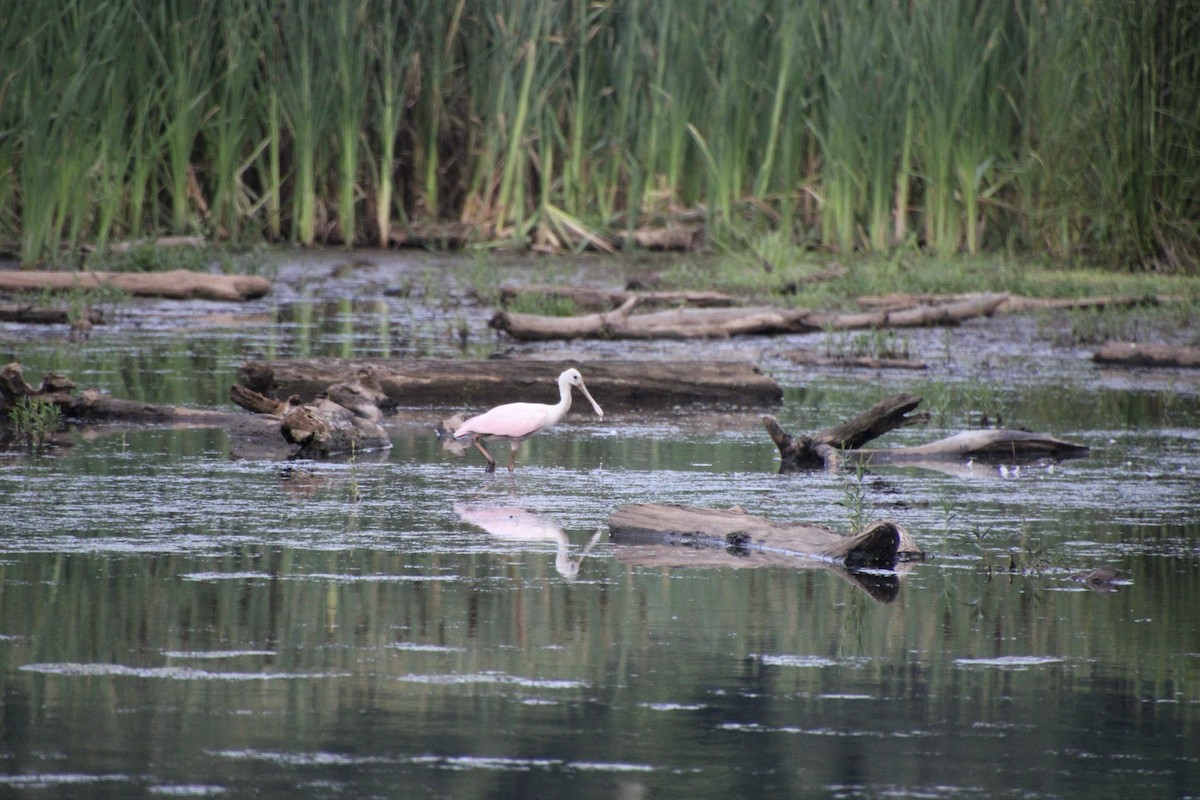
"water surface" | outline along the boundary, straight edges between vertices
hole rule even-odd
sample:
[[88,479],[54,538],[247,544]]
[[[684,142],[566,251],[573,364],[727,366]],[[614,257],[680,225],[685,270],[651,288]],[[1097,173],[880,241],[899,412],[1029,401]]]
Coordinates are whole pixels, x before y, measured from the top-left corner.
[[[551,434],[523,446],[517,474],[484,475],[478,454],[454,455],[438,447],[430,429],[447,409],[408,409],[390,423],[393,448],[334,463],[245,461],[224,431],[109,426],[71,432],[69,447],[2,454],[0,566],[0,793],[20,797],[535,797],[1191,797],[1200,785],[1200,476],[1198,381],[1189,373],[1102,373],[1080,351],[1049,345],[1028,326],[995,320],[967,329],[912,334],[933,365],[926,375],[798,370],[781,355],[790,345],[818,346],[821,336],[717,343],[713,357],[755,359],[785,383],[785,403],[771,410],[790,431],[819,430],[897,390],[921,393],[935,415],[930,427],[893,432],[881,444],[915,443],[962,430],[984,415],[1091,445],[1090,457],[1056,464],[894,467],[857,474],[776,475],[778,459],[754,409],[694,409],[591,416],[580,406]],[[54,330],[0,329],[0,351],[25,363],[31,379],[50,368],[123,396],[222,408],[241,359],[309,354],[476,357],[513,346],[486,331],[487,313],[460,290],[474,267],[455,260],[353,270],[338,279],[300,281],[329,263],[284,264],[279,292],[250,308],[145,303],[159,314],[69,346]],[[894,600],[879,601],[846,576],[811,563],[773,567],[648,564],[638,549],[608,541],[607,518],[622,503],[698,503],[848,529],[860,495],[863,515],[900,520],[930,556],[901,570]],[[516,346],[527,357],[591,357],[696,355],[695,344]],[[1102,563],[1121,568],[1129,582],[1097,593],[1070,577]],[[200,324],[203,314],[236,314],[239,324]]]

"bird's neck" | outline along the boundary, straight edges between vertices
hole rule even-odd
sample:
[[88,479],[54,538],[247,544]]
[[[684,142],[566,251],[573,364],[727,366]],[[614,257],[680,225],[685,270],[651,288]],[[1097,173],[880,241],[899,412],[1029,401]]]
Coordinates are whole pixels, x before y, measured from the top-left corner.
[[554,408],[555,421],[561,418],[565,415],[572,405],[572,393],[571,384],[564,382],[559,383],[560,393],[560,401]]

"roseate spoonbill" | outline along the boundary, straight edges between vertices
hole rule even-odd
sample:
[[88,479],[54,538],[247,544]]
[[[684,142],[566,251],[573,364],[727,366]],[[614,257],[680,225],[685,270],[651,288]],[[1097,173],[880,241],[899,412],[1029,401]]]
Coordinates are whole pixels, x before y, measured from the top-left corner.
[[572,399],[571,386],[578,387],[591,404],[597,415],[603,418],[603,411],[589,393],[578,370],[571,367],[558,376],[560,399],[556,405],[520,402],[501,405],[467,420],[453,432],[454,439],[469,439],[487,459],[486,472],[495,471],[495,460],[484,446],[482,440],[505,440],[510,443],[511,451],[508,468],[511,473],[515,468],[515,456],[521,442],[558,422],[571,407]]

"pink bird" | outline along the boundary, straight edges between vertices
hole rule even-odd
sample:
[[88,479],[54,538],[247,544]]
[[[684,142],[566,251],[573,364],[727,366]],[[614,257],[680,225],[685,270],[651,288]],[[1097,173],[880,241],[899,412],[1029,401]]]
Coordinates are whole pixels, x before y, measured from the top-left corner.
[[572,368],[563,372],[558,379],[560,399],[556,405],[520,402],[501,405],[467,420],[453,432],[454,439],[469,439],[487,459],[486,472],[495,471],[495,460],[484,446],[482,440],[507,440],[511,446],[511,453],[508,465],[509,472],[515,470],[515,457],[521,442],[558,422],[570,408],[572,403],[571,387],[576,385],[590,402],[597,415],[603,418],[603,411],[589,393],[578,370]]

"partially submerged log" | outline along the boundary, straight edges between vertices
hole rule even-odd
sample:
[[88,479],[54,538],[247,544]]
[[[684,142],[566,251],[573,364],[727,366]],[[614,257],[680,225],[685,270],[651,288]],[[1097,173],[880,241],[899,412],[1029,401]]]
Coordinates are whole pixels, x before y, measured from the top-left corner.
[[432,406],[458,408],[478,408],[519,400],[554,400],[554,380],[564,370],[573,366],[582,370],[589,389],[606,410],[628,410],[696,403],[742,407],[775,405],[783,398],[780,385],[747,362],[655,362],[608,360],[580,364],[556,361],[490,359],[481,361],[311,358],[303,359],[244,362],[240,371],[239,384],[279,400],[294,394],[303,400],[313,398],[333,384],[366,373],[390,403],[402,406]]
[[763,417],[764,426],[781,454],[780,474],[816,468],[838,468],[845,458],[872,464],[948,459],[959,460],[973,459],[1012,462],[1042,458],[1060,459],[1081,457],[1087,454],[1089,448],[1047,435],[1012,429],[988,429],[967,431],[924,445],[885,449],[867,449],[864,444],[896,428],[928,422],[928,412],[911,413],[922,401],[921,397],[902,393],[887,398],[843,424],[811,435],[794,436],[783,430],[773,416]]
[[216,274],[181,269],[172,271],[148,273],[130,273],[87,271],[24,271],[0,270],[0,292],[33,291],[69,291],[80,289],[116,288],[136,296],[159,297],[174,299],[200,299],[230,301],[243,301],[263,297],[271,290],[270,280],[256,276]]
[[1200,347],[1162,344],[1142,344],[1130,342],[1108,341],[1093,356],[1093,362],[1100,364],[1133,367],[1155,367],[1200,368]]
[[638,299],[635,295],[613,311],[565,317],[510,313],[502,310],[495,313],[488,325],[522,341],[584,338],[647,339],[725,338],[744,335],[810,333],[824,330],[955,325],[974,317],[990,315],[1004,299],[1004,295],[987,295],[965,301],[896,311],[834,313],[764,306],[733,308],[687,308],[633,315]]
[[875,521],[859,533],[848,537],[824,527],[797,523],[784,523],[744,513],[741,509],[725,510],[682,505],[634,504],[617,507],[609,521],[610,537],[617,546],[617,558],[626,563],[656,567],[751,567],[768,566],[794,568],[822,567],[846,570],[856,578],[855,582],[879,600],[890,601],[898,590],[896,576],[857,572],[861,570],[895,570],[901,562],[921,559],[923,554],[908,532],[895,521]]

